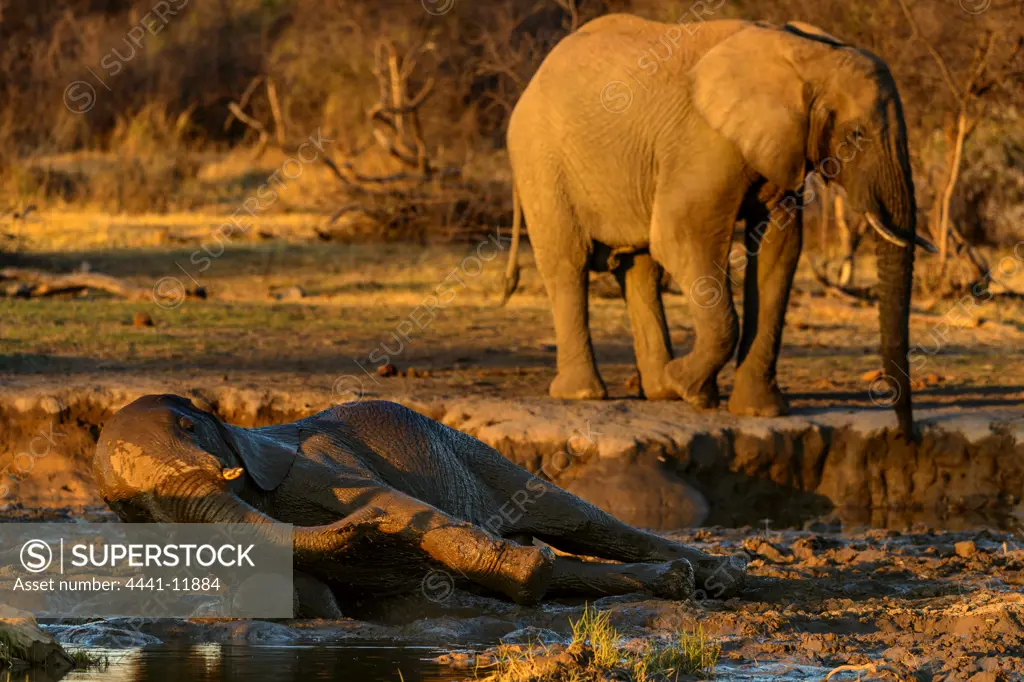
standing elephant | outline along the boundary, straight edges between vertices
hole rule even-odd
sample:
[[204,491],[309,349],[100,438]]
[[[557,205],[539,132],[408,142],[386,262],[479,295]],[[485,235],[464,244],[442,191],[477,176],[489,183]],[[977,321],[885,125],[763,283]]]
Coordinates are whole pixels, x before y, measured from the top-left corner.
[[[122,409],[103,426],[92,468],[104,499],[123,520],[133,522],[292,524],[300,614],[337,617],[340,604],[421,588],[433,571],[446,570],[454,580],[471,583],[523,603],[534,603],[547,596],[570,595],[601,596],[648,589],[665,598],[688,598],[694,590],[694,571],[704,591],[716,597],[736,590],[743,572],[720,558],[621,523],[601,510],[514,465],[485,444],[397,404],[381,401],[344,404],[297,422],[255,429],[232,427],[177,395],[143,397]],[[629,563],[582,562],[533,544],[534,537],[564,551]]]
[[[802,23],[779,27],[736,20],[667,25],[626,15],[609,15],[590,22],[555,46],[527,87],[511,116],[507,139],[516,196],[514,246],[525,214],[537,264],[552,303],[557,345],[557,375],[550,388],[552,397],[601,400],[608,395],[595,363],[588,325],[588,269],[612,269],[625,293],[643,394],[650,400],[680,396],[701,410],[718,406],[717,374],[736,352],[738,364],[728,409],[737,415],[772,416],[783,414],[789,409],[776,381],[776,367],[788,299],[801,248],[800,203],[814,200],[801,186],[806,173],[814,169],[846,189],[852,209],[864,215],[882,238],[877,245],[881,356],[901,431],[909,437],[913,426],[908,359],[908,330],[914,244],[935,248],[915,235],[916,204],[900,97],[888,68],[880,59]],[[673,360],[659,287],[662,266],[690,296],[696,339],[690,354]],[[747,260],[742,335],[733,303],[729,270],[733,225],[739,219],[745,220]],[[514,247],[506,280],[506,300],[519,280]]]

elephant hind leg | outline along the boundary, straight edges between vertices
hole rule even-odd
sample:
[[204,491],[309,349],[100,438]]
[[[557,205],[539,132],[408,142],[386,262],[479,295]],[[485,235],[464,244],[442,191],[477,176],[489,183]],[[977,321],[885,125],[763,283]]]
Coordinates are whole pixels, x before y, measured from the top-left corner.
[[752,197],[745,206],[743,216],[746,222],[745,239],[748,262],[744,284],[743,332],[738,355],[738,366],[728,409],[736,415],[771,417],[788,413],[788,404],[777,384],[776,367],[781,344],[786,309],[801,249],[802,237],[801,213],[795,195],[775,190],[766,184],[756,201]]
[[633,338],[637,367],[640,377],[643,396],[649,400],[675,399],[679,397],[663,380],[664,367],[672,360],[672,349],[660,289],[662,270],[649,253],[635,253],[624,257],[614,273],[625,296]]
[[583,400],[601,400],[607,398],[607,389],[599,374],[595,359],[589,326],[588,279],[591,242],[583,237],[581,225],[564,192],[555,191],[552,185],[542,188],[534,188],[523,193],[523,209],[526,215],[536,263],[551,302],[557,349],[557,374],[548,391],[554,398]]
[[690,599],[695,590],[694,568],[684,559],[660,563],[615,564],[585,561],[569,557],[556,557],[553,577],[547,596],[555,597],[572,596],[594,597],[611,596],[645,590],[652,592],[658,597],[676,600]]
[[696,575],[699,589],[715,597],[734,594],[743,583],[744,567],[737,564],[728,557],[711,555],[697,549],[626,524],[593,505],[551,484],[520,470],[519,474],[510,473],[505,486],[494,486],[497,491],[505,490],[509,502],[505,509],[513,518],[494,516],[494,529],[506,536],[528,534],[564,552],[609,560],[633,563],[667,562],[682,559],[689,561]]

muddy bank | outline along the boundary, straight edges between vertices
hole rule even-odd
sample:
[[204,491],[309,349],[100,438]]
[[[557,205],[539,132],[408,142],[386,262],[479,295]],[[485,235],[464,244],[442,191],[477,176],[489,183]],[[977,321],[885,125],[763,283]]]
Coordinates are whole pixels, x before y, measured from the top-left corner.
[[[600,403],[570,403],[539,398],[534,400],[436,399],[425,402],[401,400],[410,407],[485,441],[511,460],[550,479],[629,522],[645,527],[670,528],[692,525],[743,525],[769,517],[778,525],[795,525],[837,509],[845,523],[900,526],[920,518],[956,517],[965,527],[1000,516],[1009,519],[1024,495],[1024,407],[968,410],[946,407],[917,411],[923,439],[913,448],[892,437],[894,419],[888,410],[817,410],[779,419],[737,419],[724,412],[697,414],[682,404],[623,400]],[[0,391],[0,486],[1,503],[27,508],[62,507],[100,503],[88,467],[100,426],[119,408],[142,394],[166,390],[162,385],[137,385],[51,391]],[[257,426],[303,418],[338,401],[330,392],[282,393],[218,388],[179,389],[201,406],[238,425]]]
[[0,672],[10,668],[17,670],[31,669],[48,671],[58,676],[73,667],[74,662],[55,640],[52,634],[40,629],[35,620],[24,613],[21,617],[0,617]]
[[[858,534],[740,529],[691,531],[670,536],[714,552],[744,554],[750,559],[748,584],[736,599],[668,602],[642,593],[598,600],[590,605],[611,614],[611,623],[625,640],[661,641],[701,626],[722,649],[718,672],[732,679],[820,679],[835,666],[873,663],[890,667],[904,679],[984,681],[1021,678],[1024,672],[1024,552],[1017,536],[995,532],[955,533],[875,531]],[[557,600],[532,609],[454,589],[444,592],[428,591],[379,603],[374,622],[346,619],[338,621],[226,622],[116,620],[47,626],[64,643],[118,648],[160,642],[341,645],[363,641],[426,642],[472,653],[450,658],[454,665],[472,664],[475,652],[499,642],[566,642],[571,634],[570,620],[582,615],[584,603]],[[862,679],[893,679],[882,672]]]

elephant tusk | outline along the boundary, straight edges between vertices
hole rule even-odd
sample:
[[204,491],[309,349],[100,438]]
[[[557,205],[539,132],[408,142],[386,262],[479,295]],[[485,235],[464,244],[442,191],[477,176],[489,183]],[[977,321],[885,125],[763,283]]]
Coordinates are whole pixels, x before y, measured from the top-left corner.
[[240,477],[245,473],[244,468],[240,467],[235,468],[225,469],[222,470],[222,476],[225,480],[230,481],[234,480]]
[[903,248],[907,248],[909,244],[890,230],[882,225],[878,219],[870,213],[865,213],[865,218],[873,229],[882,237],[886,240],[894,244]]
[[[909,245],[904,239],[898,236],[890,230],[882,225],[880,221],[875,216],[870,213],[864,213],[865,217],[873,229],[886,240],[901,247],[905,248]],[[936,253],[940,250],[928,240],[915,233],[914,239],[915,245],[920,247],[931,253]]]

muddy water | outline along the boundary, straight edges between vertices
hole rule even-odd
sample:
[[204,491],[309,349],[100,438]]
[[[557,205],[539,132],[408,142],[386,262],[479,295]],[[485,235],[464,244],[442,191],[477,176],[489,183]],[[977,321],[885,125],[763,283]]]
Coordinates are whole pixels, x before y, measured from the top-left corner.
[[[472,679],[472,671],[460,672],[432,663],[430,659],[452,650],[427,646],[395,645],[389,642],[362,642],[340,646],[251,646],[208,644],[193,646],[159,646],[127,651],[105,651],[101,649],[88,649],[92,653],[110,655],[110,666],[84,671],[74,671],[60,679],[64,682],[279,682],[294,680],[367,680],[425,682]],[[55,682],[55,678],[34,671],[30,673],[0,673],[0,682]]]

